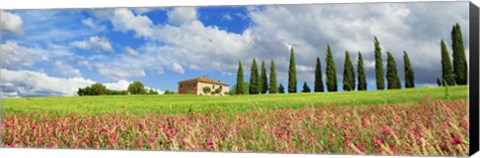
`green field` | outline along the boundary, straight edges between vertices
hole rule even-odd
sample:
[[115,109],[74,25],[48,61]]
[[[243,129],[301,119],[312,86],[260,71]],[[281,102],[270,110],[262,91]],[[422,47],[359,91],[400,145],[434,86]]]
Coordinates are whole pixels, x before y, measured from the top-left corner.
[[206,96],[184,95],[163,95],[153,96],[149,95],[127,96],[104,96],[60,97],[20,98],[3,99],[2,102],[4,113],[10,114],[36,112],[47,113],[53,115],[63,115],[72,113],[91,114],[95,114],[123,112],[122,105],[126,106],[126,111],[130,114],[143,114],[148,113],[171,114],[186,113],[190,109],[198,113],[208,112],[212,110],[217,110],[223,113],[243,113],[268,109],[291,108],[296,109],[312,105],[316,106],[329,105],[366,106],[388,104],[408,104],[418,102],[420,99],[427,98],[433,99],[438,98],[448,101],[468,98],[468,90],[466,86],[448,87],[448,99],[446,96],[446,90],[442,87],[406,89],[395,90],[351,92],[321,93],[308,93],[286,94],[264,95],[226,96],[222,97]]

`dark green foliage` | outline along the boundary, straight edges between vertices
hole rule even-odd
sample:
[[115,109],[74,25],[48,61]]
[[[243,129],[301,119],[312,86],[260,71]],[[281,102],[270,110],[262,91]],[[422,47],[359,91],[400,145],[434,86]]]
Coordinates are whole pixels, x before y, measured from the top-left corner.
[[94,83],[96,84],[92,84],[91,87],[90,85],[91,95],[105,95],[107,90],[106,88],[103,84],[99,83]]
[[437,84],[439,87],[442,86],[442,83],[440,79],[438,77],[437,80]]
[[175,92],[168,90],[167,90],[163,93],[166,94],[175,94]]
[[238,91],[234,91],[237,93],[233,93],[237,95],[245,94],[247,94],[243,92],[247,89],[244,89],[244,87],[237,83],[244,83],[244,78],[242,65],[240,61],[239,61],[238,65],[237,78],[236,86],[234,88],[238,89]]
[[320,59],[318,56],[316,59],[315,73],[314,90],[316,92],[324,92],[324,88],[322,76],[321,65]]
[[405,84],[405,88],[413,88],[415,87],[414,78],[414,70],[410,62],[408,55],[406,51],[402,52],[404,53],[403,60],[404,58],[404,69],[405,77],[404,75]]
[[260,86],[258,70],[257,65],[255,58],[254,58],[252,62],[250,78],[250,81],[249,94],[259,94]]
[[261,84],[260,91],[263,95],[264,94],[268,91],[268,81],[267,77],[266,70],[265,62],[263,60],[262,62],[261,68],[260,81],[260,86]]
[[336,92],[337,90],[337,79],[336,68],[332,53],[329,45],[327,45],[326,62],[327,65],[326,66],[327,84],[327,90],[330,92]]
[[355,88],[355,83],[354,70],[353,65],[350,59],[350,56],[347,50],[345,53],[344,71],[343,74],[343,90],[346,91],[353,91]]
[[211,88],[207,86],[208,87],[203,87],[203,89],[202,89],[205,95],[206,94],[207,94],[211,92]]
[[311,90],[306,82],[304,82],[303,88],[302,92],[304,93],[308,93],[312,91]]
[[79,88],[77,92],[78,95],[80,96],[97,95],[128,95],[128,92],[125,90],[118,91],[114,90],[110,90],[108,89],[103,85],[99,83],[95,83],[90,86],[88,86],[84,88]]
[[283,85],[280,83],[278,90],[280,91],[278,92],[282,94],[285,93],[285,89]]
[[142,82],[138,81],[134,81],[133,83],[129,84],[127,91],[131,94],[133,95],[138,94],[146,94],[146,91]]
[[269,75],[270,80],[269,91],[270,94],[278,93],[277,80],[276,71],[276,67],[273,59],[271,62],[270,77]]
[[380,44],[376,36],[374,38],[374,44],[375,50],[374,48],[375,62],[376,82],[377,90],[383,90],[385,85],[384,80],[384,75],[383,62],[381,50]]
[[158,95],[158,92],[153,90],[154,89],[150,89],[147,94],[150,95]]
[[368,89],[367,88],[366,76],[364,66],[363,58],[361,52],[359,52],[358,55],[357,72],[358,70],[358,89],[359,91],[364,90]]
[[[240,94],[245,94],[249,94],[249,84],[248,82],[244,82],[242,87],[243,87],[243,92],[240,92]],[[238,92],[237,94],[237,87],[240,87],[236,85],[238,84],[235,84],[232,88],[228,93],[231,95],[239,94]]]
[[453,60],[453,71],[455,74],[454,79],[455,77],[456,84],[461,85],[467,85],[468,79],[467,77],[468,73],[468,69],[466,56],[463,44],[463,39],[460,26],[457,22],[453,27],[452,30],[451,34],[452,38]]
[[387,76],[386,74],[387,82],[387,88],[390,89],[400,89],[401,87],[401,85],[400,80],[398,76],[396,63],[394,58],[393,57],[390,52],[387,52]]
[[290,51],[290,58],[288,74],[288,93],[296,93],[297,91],[297,87],[296,70],[296,66],[295,62],[293,46]]
[[[442,73],[442,77],[446,84],[449,85],[454,85],[455,83],[455,75],[453,71],[449,53],[446,45],[444,41],[445,40],[441,40],[441,53]],[[440,82],[443,83],[443,82],[444,81]]]

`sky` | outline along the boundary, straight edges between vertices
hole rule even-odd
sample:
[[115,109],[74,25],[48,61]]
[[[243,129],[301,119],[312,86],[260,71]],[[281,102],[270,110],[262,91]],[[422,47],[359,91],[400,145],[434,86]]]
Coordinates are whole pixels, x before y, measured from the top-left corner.
[[302,89],[303,82],[307,82],[313,90],[315,58],[320,57],[323,75],[325,79],[325,61],[327,44],[331,47],[337,70],[338,86],[342,87],[342,80],[345,51],[349,52],[356,71],[356,66],[359,52],[363,54],[367,78],[367,90],[376,89],[375,82],[373,43],[374,35],[380,42],[383,55],[384,67],[386,67],[386,51],[391,52],[396,61],[398,73],[403,85],[403,50],[407,52],[415,71],[415,82],[418,87],[436,85],[436,79],[441,76],[440,49],[440,40],[444,39],[452,53],[450,31],[455,23],[460,24],[464,40],[465,49],[468,57],[469,44],[468,37],[468,2],[417,2],[411,3],[314,4],[249,6],[116,8],[28,10],[2,10],[0,20],[1,46],[0,63],[1,97],[74,96],[78,88],[85,87],[97,82],[105,84],[111,90],[126,90],[130,82],[141,81],[146,87],[162,93],[166,90],[177,91],[178,81],[204,76],[229,84],[231,89],[235,83],[239,60],[244,67],[245,81],[249,81],[250,67],[254,57],[259,65],[265,60],[268,75],[271,60],[275,60],[279,80],[286,88],[290,47],[295,51],[298,91]]

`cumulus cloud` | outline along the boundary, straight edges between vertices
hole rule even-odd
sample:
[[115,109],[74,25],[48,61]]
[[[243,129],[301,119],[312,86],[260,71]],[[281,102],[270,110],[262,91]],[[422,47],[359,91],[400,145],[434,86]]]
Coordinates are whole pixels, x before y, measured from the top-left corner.
[[0,28],[1,32],[8,34],[21,35],[23,34],[22,25],[23,21],[21,17],[19,15],[12,13],[4,11],[0,11]]
[[40,49],[22,47],[15,41],[14,41],[9,40],[2,44],[1,43],[0,50],[1,50],[0,54],[1,58],[0,59],[2,68],[14,68],[20,66],[32,66],[34,63],[42,61],[48,61],[49,59],[44,50]]
[[[78,88],[83,88],[95,83],[95,81],[78,77],[74,78],[61,78],[49,76],[42,72],[29,71],[23,70],[19,71],[4,69],[0,69],[2,75],[1,82],[1,94],[0,92],[2,98],[23,97],[51,96],[75,96]],[[126,90],[131,82],[126,80],[120,80],[116,82],[107,83],[103,83],[108,89],[117,90]],[[162,93],[164,91],[157,89],[153,89]]]
[[167,13],[168,18],[168,22],[175,25],[180,25],[193,21],[197,19],[197,11],[195,7],[175,7],[175,8]]
[[99,74],[110,79],[115,80],[119,80],[126,79],[132,77],[141,77],[145,76],[145,73],[143,69],[139,69],[132,65],[132,64],[127,63],[119,64],[115,64],[118,62],[114,62],[108,65],[104,63],[95,64]]
[[76,69],[71,66],[71,65],[61,62],[63,61],[55,61],[53,64],[53,66],[63,74],[69,76],[80,77],[82,76],[79,69]]
[[75,41],[70,43],[71,45],[79,48],[87,50],[102,51],[113,52],[113,49],[111,44],[108,38],[104,37],[92,36],[87,40],[79,41]]

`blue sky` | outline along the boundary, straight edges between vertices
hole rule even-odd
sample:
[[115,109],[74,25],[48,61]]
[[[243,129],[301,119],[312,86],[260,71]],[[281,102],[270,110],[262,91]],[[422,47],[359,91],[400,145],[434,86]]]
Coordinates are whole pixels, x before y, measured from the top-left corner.
[[450,46],[450,31],[453,24],[457,23],[461,25],[466,49],[468,54],[468,2],[432,2],[430,3],[391,3],[294,5],[198,7],[140,8],[80,9],[46,10],[3,10],[1,15],[2,97],[24,97],[62,95],[66,96],[75,95],[76,89],[98,82],[106,84],[109,89],[126,89],[128,83],[137,80],[158,91],[177,90],[177,81],[204,76],[227,83],[233,86],[236,80],[237,62],[242,61],[246,82],[249,77],[252,58],[256,58],[258,63],[264,60],[269,71],[271,60],[276,60],[278,79],[286,88],[289,48],[294,46],[297,66],[298,90],[299,92],[305,80],[313,90],[313,74],[316,57],[320,57],[325,78],[325,53],[327,43],[332,47],[337,68],[339,87],[341,87],[345,50],[350,52],[352,62],[356,64],[359,50],[364,55],[369,89],[374,89],[373,54],[373,35],[379,38],[383,52],[390,51],[396,59],[399,75],[403,80],[403,64],[402,53],[405,49],[409,54],[416,71],[416,83],[420,86],[430,86],[435,84],[436,79],[440,74],[440,39],[444,39]]

